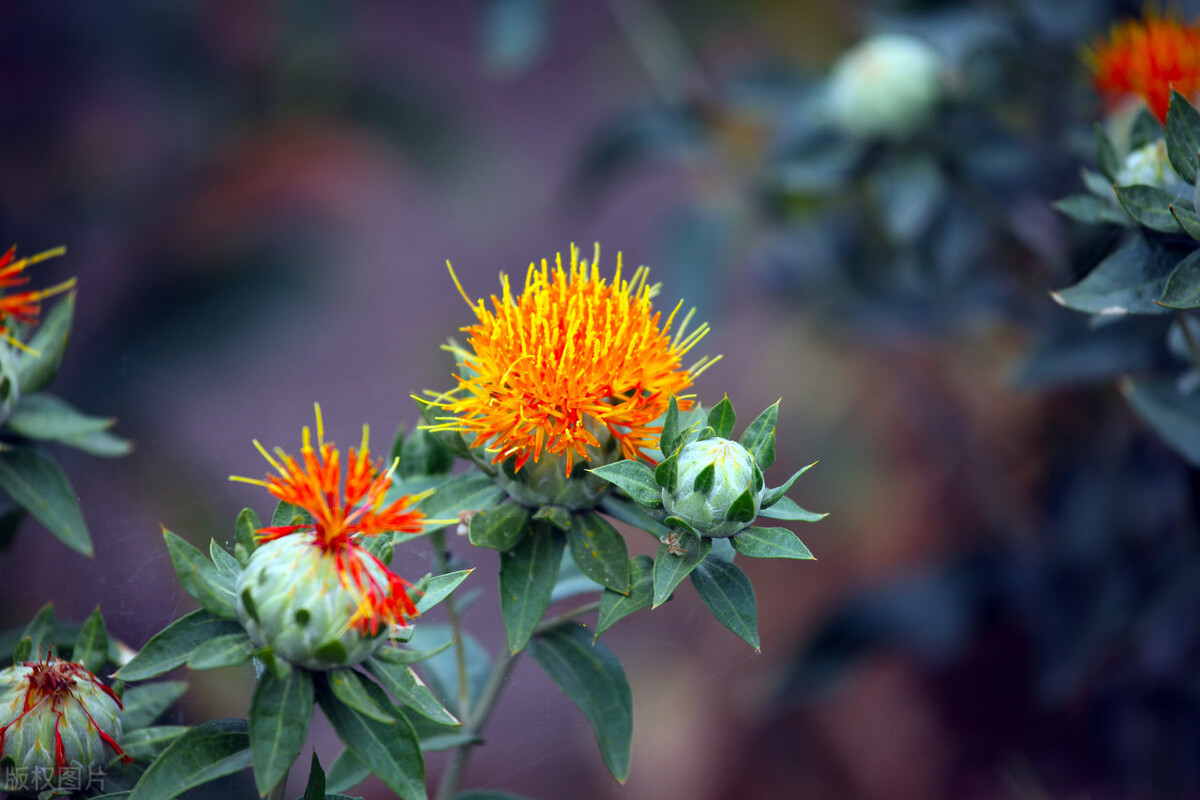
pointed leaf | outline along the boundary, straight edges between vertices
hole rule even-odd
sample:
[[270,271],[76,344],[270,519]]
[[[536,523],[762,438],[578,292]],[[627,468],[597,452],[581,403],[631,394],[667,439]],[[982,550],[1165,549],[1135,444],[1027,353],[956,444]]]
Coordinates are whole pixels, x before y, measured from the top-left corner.
[[819,462],[813,462],[794,473],[785,483],[778,487],[767,490],[763,495],[761,505],[761,509],[766,509],[778,502],[792,486],[796,480]]
[[564,532],[570,529],[571,519],[571,511],[564,507],[555,505],[547,505],[540,508],[533,514],[532,519],[536,521],[544,521]]
[[222,575],[230,580],[235,584],[242,570],[241,566],[235,557],[225,550],[216,540],[212,539],[209,546],[209,556],[214,565]]
[[252,509],[244,508],[238,515],[235,525],[235,541],[243,547],[247,556],[253,553],[258,544],[255,532],[263,527],[260,518]]
[[123,710],[121,716],[123,728],[128,731],[149,726],[177,701],[181,698],[188,688],[188,684],[183,681],[162,681],[138,686],[127,686],[122,696]]
[[760,646],[757,624],[756,604],[752,586],[746,575],[735,564],[719,559],[705,559],[691,574],[691,580],[701,598],[715,618],[758,651]]
[[55,626],[55,617],[52,602],[43,606],[26,627],[22,636],[22,640],[29,640],[29,652],[28,656],[15,660],[41,659],[48,654],[48,649],[53,643],[52,639]]
[[193,670],[205,670],[237,666],[249,662],[257,648],[244,632],[239,632],[213,637],[196,648],[186,662],[188,667]]
[[693,482],[693,491],[707,496],[711,491],[715,483],[715,463],[714,461],[700,471]]
[[725,520],[737,523],[745,523],[752,522],[757,517],[755,506],[756,494],[750,487],[736,498],[726,511]]
[[72,650],[71,660],[83,664],[88,671],[94,674],[100,674],[108,661],[108,638],[104,622],[98,606],[85,621],[81,627]]
[[767,528],[751,526],[732,537],[732,546],[741,555],[758,558],[814,559],[812,553],[791,530],[784,528]]
[[356,671],[351,669],[338,669],[327,672],[329,687],[336,698],[345,705],[366,717],[385,724],[395,723],[397,716],[396,710],[390,701],[378,702],[378,695],[368,692],[367,686],[371,684]]
[[680,435],[678,403],[673,395],[668,402],[668,408],[664,418],[660,440],[660,450],[664,456],[670,456],[676,449]]
[[653,607],[657,607],[667,601],[676,587],[707,555],[712,546],[710,539],[702,539],[691,533],[675,531],[680,541],[680,545],[686,548],[685,554],[679,556],[670,554],[666,543],[661,545],[655,558],[653,569]]
[[59,465],[48,455],[34,447],[14,447],[0,452],[0,488],[8,494],[69,548],[90,557],[93,551],[92,543],[74,492]]
[[1095,127],[1095,137],[1098,165],[1101,171],[1109,181],[1114,181],[1121,164],[1114,148],[1102,125],[1098,123]]
[[1162,296],[1157,302],[1166,307],[1177,309],[1190,309],[1200,307],[1200,249],[1194,251],[1177,264],[1167,280]]
[[272,514],[271,527],[276,527],[311,524],[312,520],[311,515],[307,510],[301,507],[281,501],[276,506]]
[[524,647],[548,608],[557,577],[565,543],[561,533],[547,526],[537,526],[512,551],[501,553],[499,579],[500,603],[510,651],[516,653]]
[[7,422],[8,427],[17,434],[28,438],[53,440],[69,444],[85,435],[103,431],[111,427],[115,420],[85,415],[63,400],[46,392],[22,397]]
[[441,704],[412,668],[372,658],[367,660],[365,667],[379,682],[382,687],[399,701],[418,713],[438,723],[454,726],[460,724],[458,719]]
[[1200,113],[1181,95],[1172,88],[1166,123],[1166,140],[1168,157],[1176,172],[1188,183],[1194,183],[1197,176],[1198,154],[1200,154]]
[[1122,186],[1116,185],[1115,189],[1118,199],[1133,218],[1146,227],[1162,233],[1182,233],[1182,229],[1170,210],[1171,205],[1180,199],[1174,194],[1153,186],[1139,185]]
[[172,623],[150,639],[132,659],[118,670],[114,675],[124,681],[136,681],[154,677],[184,664],[196,649],[212,638],[225,634],[244,633],[241,625],[234,621],[218,618],[202,608],[186,615]]
[[469,569],[444,574],[432,577],[422,590],[423,594],[416,601],[417,613],[424,614],[446,598],[470,575],[473,570]]
[[1142,239],[1108,256],[1082,280],[1070,287],[1050,294],[1060,304],[1077,311],[1107,315],[1168,313],[1169,309],[1154,303],[1162,294],[1169,276],[1183,253],[1160,247],[1151,247]]
[[28,343],[30,352],[22,352],[16,366],[18,385],[23,395],[30,395],[40,391],[50,384],[59,370],[68,340],[73,318],[75,294],[72,290],[42,318],[38,327]]
[[[473,471],[466,474],[454,476],[438,486],[435,492],[418,503],[417,509],[421,511],[430,519],[457,519],[460,512],[492,509],[504,497],[504,493],[489,476]],[[430,532],[436,529],[431,526],[425,529]]]
[[654,474],[656,484],[669,494],[675,493],[678,485],[678,467],[679,451],[676,450],[659,464],[655,470]]
[[813,522],[818,521],[826,517],[829,513],[820,513],[812,512],[802,508],[789,498],[783,496],[769,508],[760,509],[759,516],[786,521],[796,521]]
[[595,639],[619,620],[641,609],[650,607],[653,600],[653,560],[647,555],[639,555],[634,557],[631,563],[632,580],[629,594],[625,595],[606,589],[601,596],[599,612],[594,634]]
[[1194,212],[1174,203],[1170,209],[1176,220],[1187,234],[1193,239],[1200,241],[1200,217]]
[[1200,394],[1181,394],[1175,379],[1126,379],[1121,384],[1121,391],[1139,418],[1162,438],[1164,442],[1178,453],[1192,466],[1200,466]]
[[1148,107],[1143,106],[1136,111],[1129,137],[1129,147],[1130,151],[1136,150],[1162,139],[1164,135],[1164,127],[1153,113],[1149,111]]
[[590,471],[625,491],[637,504],[655,508],[661,507],[661,489],[655,481],[655,471],[643,462],[631,460],[624,460],[596,468]]
[[707,417],[706,425],[712,429],[716,437],[727,439],[731,438],[735,424],[736,416],[734,409],[726,394],[719,403],[711,409]]
[[129,795],[129,800],[171,800],[190,789],[242,770],[251,765],[251,756],[246,721],[239,719],[222,719],[203,723],[193,728],[175,740],[145,771]]
[[530,653],[538,664],[587,717],[595,734],[605,763],[614,778],[623,783],[629,772],[633,720],[631,691],[618,659],[601,644],[593,644],[586,628],[578,625],[562,625],[534,638],[530,645]]
[[485,511],[476,513],[471,517],[469,527],[469,538],[473,545],[502,551],[508,551],[515,547],[528,532],[531,510],[514,502],[506,502]]
[[357,758],[351,750],[345,749],[335,760],[326,777],[326,791],[343,792],[348,790],[360,783],[371,775],[370,769]]
[[1051,204],[1055,209],[1078,222],[1085,224],[1114,224],[1128,226],[1132,225],[1129,215],[1111,200],[1088,193],[1078,193],[1059,199]]
[[213,615],[230,619],[236,619],[235,583],[229,576],[218,571],[214,564],[195,547],[178,536],[164,528],[162,533],[182,588]]
[[127,756],[138,762],[149,763],[159,756],[167,746],[191,729],[190,726],[174,725],[144,727],[126,731],[121,739],[120,743]]
[[600,515],[593,512],[572,514],[571,525],[567,537],[571,555],[581,572],[592,580],[607,588],[622,594],[628,594],[630,583],[630,572],[628,548],[622,535]]
[[256,785],[260,794],[266,794],[285,778],[291,766],[302,750],[313,714],[314,689],[310,671],[293,668],[286,679],[278,679],[268,670],[259,677],[249,712],[249,733]]
[[774,460],[775,454],[774,448],[775,430],[778,421],[779,401],[777,401],[767,408],[748,426],[739,439],[741,445],[750,451],[760,469],[765,470],[770,467]]
[[[417,737],[411,725],[403,717],[392,723],[383,723],[362,714],[339,700],[326,685],[322,685],[319,678],[317,698],[322,710],[341,740],[360,762],[370,765],[371,770],[391,789],[406,800],[426,800],[423,759]],[[378,707],[386,707],[391,704],[380,688],[371,683],[364,682],[362,686]]]
[[309,778],[306,786],[305,791],[300,800],[326,800],[326,776],[321,766],[315,750],[312,755]]

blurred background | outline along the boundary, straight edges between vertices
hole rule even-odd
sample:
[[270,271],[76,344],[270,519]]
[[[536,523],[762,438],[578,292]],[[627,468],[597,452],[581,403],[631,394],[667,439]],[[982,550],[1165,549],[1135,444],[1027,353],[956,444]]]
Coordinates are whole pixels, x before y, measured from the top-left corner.
[[[686,587],[665,607],[633,616],[604,636],[629,673],[635,704],[634,759],[626,786],[611,782],[583,717],[532,663],[519,664],[463,785],[511,790],[535,798],[1088,798],[1199,797],[1197,473],[1127,411],[1112,378],[1160,364],[1119,330],[1094,330],[1048,297],[1090,267],[1114,234],[1078,229],[1049,204],[1078,187],[1102,104],[1092,93],[1079,48],[1141,5],[1107,0],[932,2],[563,0],[90,2],[12,0],[0,5],[0,239],[30,253],[64,243],[68,256],[36,267],[35,286],[78,275],[77,325],[55,391],[90,412],[114,416],[135,452],[112,462],[60,451],[97,546],[91,561],[68,551],[29,519],[0,561],[0,628],[21,625],[51,599],[61,618],[82,620],[99,602],[112,635],[135,647],[194,604],[179,588],[159,532],[162,525],[198,544],[229,539],[242,506],[270,514],[267,494],[226,478],[266,471],[250,440],[294,450],[320,401],[331,440],[354,444],[365,421],[383,453],[399,425],[418,422],[411,394],[451,386],[452,360],[438,346],[473,320],[444,267],[449,258],[472,297],[497,291],[499,271],[519,276],[531,261],[599,241],[602,266],[649,264],[664,307],[682,298],[713,326],[700,350],[726,357],[701,377],[697,395],[709,405],[728,392],[745,420],[781,397],[777,475],[819,459],[792,495],[829,519],[797,530],[819,561],[742,563],[757,589],[761,655],[717,624]],[[923,134],[879,143],[830,131],[821,100],[831,66],[847,48],[881,29],[916,34],[942,54],[943,101]],[[178,722],[244,715],[254,683],[251,669],[192,673]],[[466,623],[490,649],[504,642],[498,609],[477,604]],[[431,567],[428,551],[402,547],[393,568],[415,578]],[[310,736],[326,766],[341,748],[322,722]],[[458,551],[482,567],[471,580],[495,584],[494,553]],[[388,797],[379,782],[352,793]],[[254,796],[245,781],[224,796]]]

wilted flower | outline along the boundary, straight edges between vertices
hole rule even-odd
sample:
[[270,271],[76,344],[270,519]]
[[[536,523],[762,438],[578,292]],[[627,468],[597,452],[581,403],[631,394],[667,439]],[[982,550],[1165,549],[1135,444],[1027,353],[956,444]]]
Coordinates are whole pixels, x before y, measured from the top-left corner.
[[887,34],[868,39],[845,53],[833,68],[829,85],[829,110],[838,126],[854,135],[871,138],[897,139],[907,137],[928,122],[943,93],[943,61],[937,50],[919,39],[907,35]]
[[1160,16],[1151,12],[1142,20],[1128,20],[1113,26],[1107,40],[1098,40],[1091,49],[1085,52],[1085,58],[1094,74],[1097,88],[1115,100],[1133,95],[1142,98],[1153,114],[1163,123],[1166,119],[1172,88],[1186,97],[1194,98],[1200,90],[1200,26],[1184,24],[1171,16]]
[[385,504],[391,472],[382,472],[370,459],[366,425],[360,449],[349,448],[343,489],[339,452],[332,442],[325,442],[319,405],[316,409],[317,449],[312,448],[310,429],[303,429],[302,465],[278,447],[273,457],[255,440],[255,444],[278,473],[261,480],[237,479],[265,486],[277,499],[307,511],[312,522],[262,528],[257,533],[264,543],[253,552],[237,583],[237,614],[252,640],[293,664],[314,669],[326,669],[358,663],[368,657],[382,641],[382,634],[393,624],[402,625],[417,613],[406,582],[388,569],[382,561],[359,543],[363,537],[392,532],[421,532],[423,515],[411,507],[413,499],[406,495]]
[[120,716],[122,705],[118,697],[82,665],[47,656],[45,660],[18,664],[0,671],[0,756],[7,768],[0,768],[0,787],[8,791],[70,788],[71,781],[118,755],[126,764],[132,760],[121,749],[122,728]]

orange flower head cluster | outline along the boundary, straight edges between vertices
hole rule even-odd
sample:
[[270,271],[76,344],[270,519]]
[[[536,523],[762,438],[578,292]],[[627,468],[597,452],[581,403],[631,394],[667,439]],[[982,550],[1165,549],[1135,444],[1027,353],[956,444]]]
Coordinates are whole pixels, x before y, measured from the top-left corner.
[[[383,461],[372,463],[368,446],[369,430],[365,425],[360,448],[348,448],[346,473],[343,487],[340,454],[334,443],[325,441],[320,406],[316,405],[317,447],[313,448],[310,428],[303,428],[302,463],[278,447],[272,456],[256,439],[254,443],[278,474],[268,474],[264,481],[234,476],[235,480],[262,485],[277,499],[308,511],[313,523],[260,528],[256,533],[263,542],[295,534],[310,536],[313,545],[335,559],[343,585],[360,598],[360,604],[350,624],[372,636],[385,624],[403,624],[418,613],[408,591],[409,585],[357,542],[361,537],[394,532],[421,533],[424,514],[412,507],[415,499],[407,494],[385,504],[385,497],[395,465],[385,473],[380,470]],[[387,581],[380,581],[365,564],[374,563]]]
[[[682,368],[681,359],[709,331],[705,323],[687,334],[691,313],[685,314],[673,336],[671,330],[682,300],[663,322],[651,302],[659,287],[647,283],[648,270],[640,266],[627,280],[622,278],[620,254],[611,284],[599,276],[597,248],[591,263],[581,259],[573,245],[567,267],[559,254],[552,268],[546,260],[529,266],[521,295],[514,297],[507,275],[501,274],[502,296],[492,295],[490,310],[483,300],[472,303],[450,268],[456,284],[478,318],[477,324],[461,329],[468,334],[468,348],[455,351],[461,363],[457,389],[432,402],[454,416],[440,417],[435,429],[474,434],[473,444],[494,453],[493,464],[514,457],[516,470],[544,455],[565,456],[566,473],[570,473],[574,457],[589,461],[589,450],[601,447],[597,434],[610,434],[627,459],[645,458],[642,449],[655,447],[661,427],[651,424],[666,412],[670,396],[682,394],[714,359],[702,358],[689,368]],[[680,408],[690,408],[692,400],[680,398]]]
[[75,278],[70,279],[47,289],[35,290],[25,289],[11,293],[1,293],[13,288],[26,286],[31,280],[24,270],[34,264],[65,253],[65,248],[60,247],[21,259],[16,259],[16,248],[14,245],[0,257],[0,326],[0,338],[24,349],[29,349],[13,336],[13,322],[28,325],[36,325],[41,309],[41,300],[74,288]]
[[1113,26],[1107,40],[1098,40],[1091,50],[1085,52],[1085,58],[1094,74],[1097,88],[1114,100],[1134,95],[1142,98],[1155,116],[1165,124],[1172,89],[1189,98],[1195,97],[1200,90],[1200,27],[1195,24],[1187,25],[1172,17],[1148,13],[1144,20],[1128,20]]

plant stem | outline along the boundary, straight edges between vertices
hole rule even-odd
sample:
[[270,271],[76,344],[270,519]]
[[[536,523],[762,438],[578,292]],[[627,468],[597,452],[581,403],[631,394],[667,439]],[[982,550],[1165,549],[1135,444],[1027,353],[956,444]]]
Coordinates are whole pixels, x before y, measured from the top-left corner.
[[[522,651],[514,653],[503,647],[497,657],[476,705],[468,712],[464,711],[462,722],[463,732],[473,738],[478,735],[493,711],[513,666]],[[474,743],[465,743],[456,748],[439,785],[435,800],[453,800],[456,794]],[[562,614],[542,620],[534,630],[534,635],[545,632],[598,609],[599,600],[583,604]],[[465,674],[465,668],[460,666],[460,676]]]
[[[466,655],[462,632],[461,619],[455,601],[455,594],[453,591],[444,602],[452,632],[457,674],[458,710],[461,717],[466,720],[470,713],[469,683],[466,666]],[[447,546],[444,529],[432,533],[430,538],[434,546],[438,572],[443,573],[449,571],[450,552]]]

